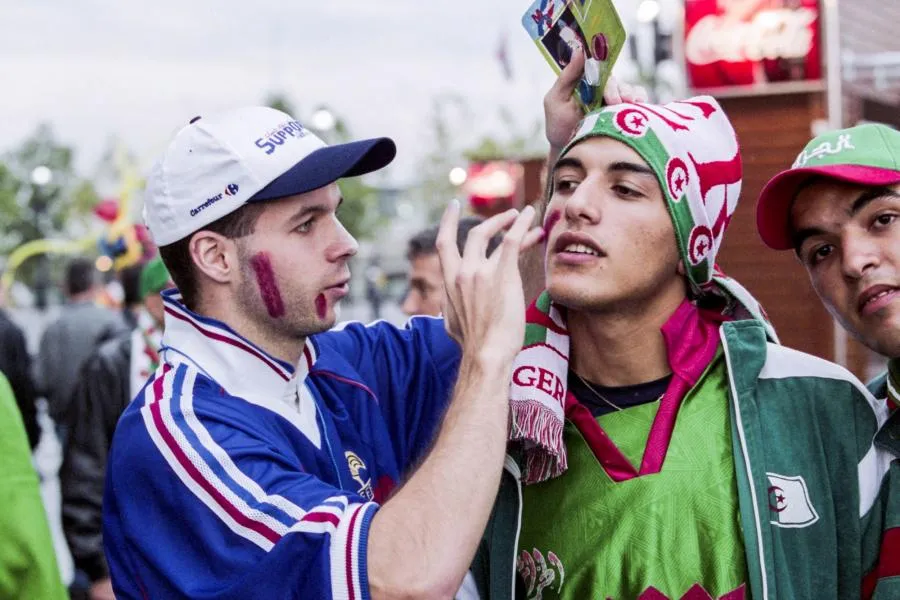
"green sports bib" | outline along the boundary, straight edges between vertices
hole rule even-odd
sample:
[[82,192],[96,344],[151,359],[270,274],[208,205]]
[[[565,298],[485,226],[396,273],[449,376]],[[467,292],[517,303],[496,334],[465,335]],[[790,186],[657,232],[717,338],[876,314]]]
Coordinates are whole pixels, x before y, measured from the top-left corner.
[[[599,464],[595,451],[572,422],[566,421],[564,436],[569,455],[569,468],[561,477],[523,488],[523,514],[517,565],[528,599],[575,599],[651,600],[701,598],[737,600],[749,597],[743,539],[740,526],[728,404],[728,387],[725,363],[721,351],[695,386],[688,393],[681,405],[662,471],[615,483]],[[599,425],[629,461],[638,466],[659,402],[653,402],[598,417]]]

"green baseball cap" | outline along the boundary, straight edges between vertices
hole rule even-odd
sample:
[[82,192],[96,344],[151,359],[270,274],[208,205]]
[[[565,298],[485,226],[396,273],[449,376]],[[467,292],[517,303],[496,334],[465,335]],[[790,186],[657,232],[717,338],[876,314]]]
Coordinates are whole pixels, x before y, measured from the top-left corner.
[[882,124],[867,124],[830,132],[819,136],[810,141],[799,155],[790,169],[783,171],[770,180],[761,193],[757,207],[757,224],[759,233],[765,244],[774,249],[781,250],[794,249],[791,235],[790,214],[791,206],[800,186],[812,176],[820,176],[844,182],[872,186],[892,185],[900,182],[900,132]]

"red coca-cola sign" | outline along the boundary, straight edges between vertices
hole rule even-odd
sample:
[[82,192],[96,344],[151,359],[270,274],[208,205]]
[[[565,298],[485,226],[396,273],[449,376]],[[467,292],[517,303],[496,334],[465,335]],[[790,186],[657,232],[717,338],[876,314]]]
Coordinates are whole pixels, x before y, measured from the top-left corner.
[[685,45],[684,49],[689,85],[696,89],[765,84],[771,82],[817,80],[822,76],[820,53],[819,10],[818,0],[685,0]]

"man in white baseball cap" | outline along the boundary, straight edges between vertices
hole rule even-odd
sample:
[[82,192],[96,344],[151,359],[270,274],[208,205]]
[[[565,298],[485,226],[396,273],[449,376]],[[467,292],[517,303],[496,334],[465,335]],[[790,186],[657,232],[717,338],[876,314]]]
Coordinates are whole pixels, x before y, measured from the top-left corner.
[[[287,114],[258,106],[199,118],[180,130],[150,174],[145,197],[145,220],[177,288],[163,292],[166,316],[160,366],[119,420],[108,465],[104,502],[104,545],[116,598],[318,598],[448,597],[459,589],[487,521],[503,469],[508,417],[507,390],[512,362],[524,337],[524,301],[517,261],[520,251],[536,245],[544,232],[531,226],[534,209],[501,213],[472,230],[462,257],[454,244],[459,205],[448,208],[438,245],[450,293],[446,306],[448,336],[442,319],[413,318],[404,330],[383,323],[332,330],[339,301],[348,293],[348,263],[358,246],[335,216],[342,198],[336,180],[381,169],[394,158],[395,144],[385,137],[329,147]],[[501,247],[486,257],[487,240],[507,229]]]

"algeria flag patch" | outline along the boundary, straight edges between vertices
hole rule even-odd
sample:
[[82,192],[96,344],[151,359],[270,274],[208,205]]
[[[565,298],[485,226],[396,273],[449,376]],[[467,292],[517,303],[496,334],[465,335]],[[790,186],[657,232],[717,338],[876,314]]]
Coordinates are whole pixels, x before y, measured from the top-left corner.
[[785,476],[767,472],[767,476],[770,486],[768,490],[768,500],[770,512],[770,523],[777,526],[787,528],[800,528],[807,527],[818,521],[819,516],[813,506],[805,480],[800,476]]

